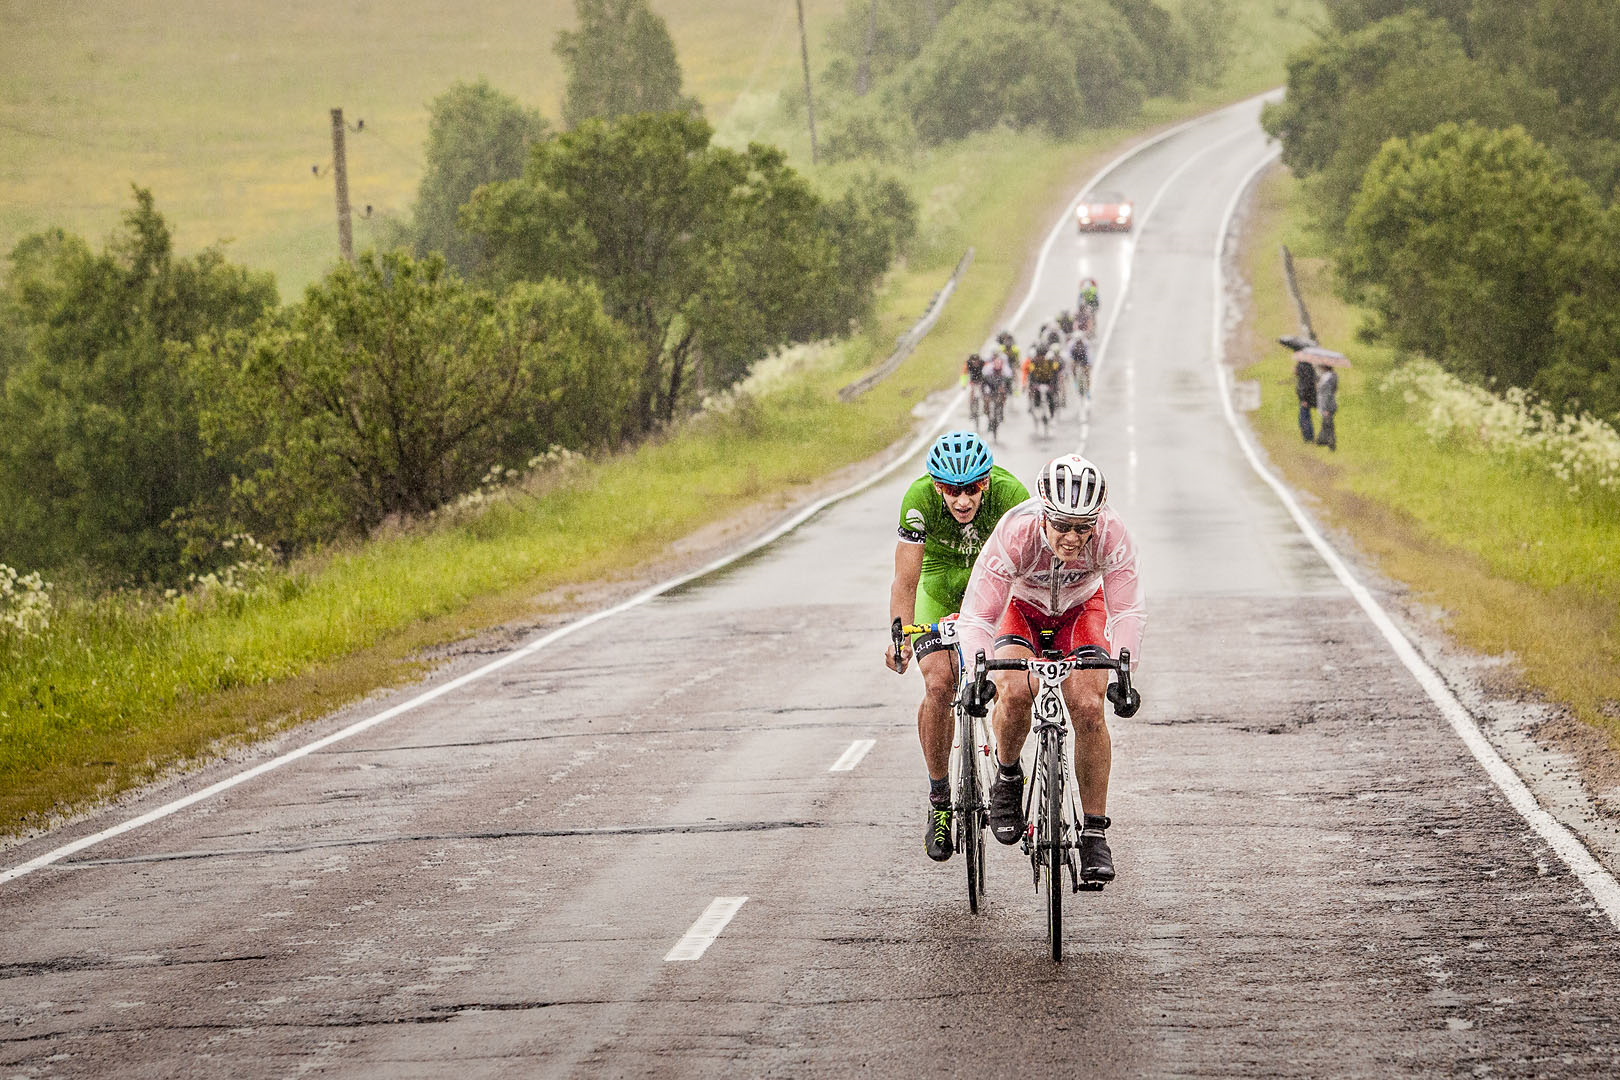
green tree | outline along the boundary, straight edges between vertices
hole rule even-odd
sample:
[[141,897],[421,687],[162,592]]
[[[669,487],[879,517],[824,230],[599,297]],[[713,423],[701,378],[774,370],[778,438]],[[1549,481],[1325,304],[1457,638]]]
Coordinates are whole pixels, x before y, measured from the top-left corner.
[[941,20],[955,8],[977,0],[846,0],[844,15],[832,24],[827,35],[829,51],[833,59],[823,77],[836,89],[861,92],[860,79],[863,70],[867,77],[867,88],[891,76],[920,53],[936,31]]
[[1349,99],[1375,91],[1392,72],[1431,66],[1447,66],[1465,57],[1459,37],[1443,22],[1414,12],[1383,20],[1348,35],[1326,37],[1290,56],[1287,66],[1286,95],[1283,102],[1265,107],[1261,122],[1267,132],[1282,143],[1282,162],[1299,175],[1309,175],[1327,168],[1337,154]]
[[178,572],[180,541],[169,524],[172,513],[226,481],[200,451],[196,388],[175,348],[205,335],[250,325],[277,301],[272,278],[229,265],[215,249],[186,260],[174,257],[168,229],[148,190],[135,189],[135,204],[104,253],[95,256],[83,242],[57,232],[27,239],[14,251],[9,290],[17,301],[27,340],[27,351],[8,372],[0,408],[0,489],[0,504],[10,511],[0,523],[0,548],[13,563],[48,567],[76,561],[115,579],[161,580]]
[[1388,143],[1374,160],[1348,218],[1337,270],[1350,298],[1369,306],[1381,321],[1381,331],[1397,346],[1426,354],[1457,375],[1498,387],[1530,387],[1553,353],[1555,315],[1581,254],[1574,241],[1597,231],[1601,211],[1589,188],[1519,127],[1501,131],[1446,123],[1429,134]]
[[919,136],[928,143],[943,143],[1006,123],[1018,128],[1038,126],[1061,138],[1077,131],[1085,105],[1076,74],[1073,48],[1032,17],[1023,3],[1007,0],[989,5],[961,4],[940,22],[939,29],[905,73],[906,99]]
[[466,285],[435,253],[420,262],[399,251],[383,255],[368,252],[309,289],[302,303],[249,335],[239,334],[196,350],[193,359],[215,390],[203,419],[210,454],[221,462],[244,462],[235,472],[229,501],[195,508],[220,531],[245,526],[265,539],[301,544],[372,528],[392,514],[420,515],[475,487],[493,465],[519,465],[554,442],[578,449],[613,444],[621,429],[634,374],[625,333],[604,314],[594,291],[553,281],[525,284],[501,296]]
[[931,144],[956,139],[1003,123],[1018,129],[1038,127],[1057,137],[1066,137],[1085,125],[1104,126],[1121,122],[1139,109],[1149,90],[1146,80],[1154,65],[1118,8],[1102,0],[995,0],[957,4],[943,19],[916,59],[902,72],[905,99],[919,136]]
[[1232,0],[1183,0],[1179,12],[1184,34],[1189,44],[1188,78],[1197,85],[1214,85],[1226,70],[1234,50],[1235,20]]
[[752,145],[742,153],[710,145],[711,129],[699,116],[669,113],[627,115],[611,122],[593,121],[535,148],[522,180],[482,188],[464,213],[466,222],[487,244],[492,272],[501,280],[516,281],[556,276],[588,281],[600,288],[607,310],[630,330],[642,356],[634,428],[643,432],[675,416],[696,368],[707,387],[727,384],[777,344],[843,329],[861,309],[842,306],[853,295],[866,299],[875,280],[868,265],[843,265],[837,238],[822,224],[820,200],[775,149]]
[[1311,179],[1310,191],[1319,222],[1334,236],[1340,231],[1370,162],[1387,140],[1423,134],[1446,122],[1473,122],[1486,127],[1523,126],[1547,142],[1557,139],[1563,130],[1551,95],[1528,84],[1522,73],[1468,57],[1458,36],[1444,22],[1414,13],[1383,20],[1340,39],[1323,42],[1290,62],[1288,99],[1265,110],[1263,125],[1283,142],[1285,162],[1300,175]]
[[1620,421],[1620,207],[1610,206],[1604,215],[1600,226],[1576,241],[1584,246],[1557,307],[1554,323],[1555,337],[1552,362],[1538,372],[1531,388],[1564,412],[1588,411],[1614,422]]
[[1443,20],[1459,36],[1467,32],[1476,0],[1325,0],[1331,22],[1340,32],[1352,32],[1393,16],[1411,13]]
[[432,102],[424,172],[413,213],[413,245],[418,258],[432,251],[441,251],[449,265],[467,277],[481,270],[482,255],[476,240],[459,229],[458,212],[480,185],[520,177],[530,146],[547,136],[547,124],[537,111],[523,107],[515,99],[493,88],[484,78],[474,83],[457,82]]
[[1109,0],[1110,5],[1120,12],[1133,37],[1140,45],[1146,91],[1149,95],[1182,95],[1187,88],[1192,70],[1192,46],[1183,28],[1172,15],[1151,0]]
[[1473,24],[1481,49],[1497,60],[1522,68],[1536,84],[1551,89],[1568,112],[1570,122],[1583,133],[1611,138],[1620,137],[1620,5],[1610,0],[1476,0]]
[[579,22],[578,30],[560,32],[554,48],[568,72],[562,116],[570,129],[589,119],[647,112],[701,111],[695,99],[681,95],[682,76],[674,45],[663,19],[651,11],[646,0],[574,0]]

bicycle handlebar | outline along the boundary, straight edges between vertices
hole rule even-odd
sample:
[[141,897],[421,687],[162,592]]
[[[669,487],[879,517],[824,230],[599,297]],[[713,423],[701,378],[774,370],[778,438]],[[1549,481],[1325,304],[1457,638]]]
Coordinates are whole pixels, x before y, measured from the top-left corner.
[[1117,716],[1127,718],[1134,715],[1141,705],[1140,694],[1131,686],[1130,651],[1122,648],[1117,659],[1101,651],[1079,655],[1055,661],[1040,660],[1031,658],[1003,659],[987,659],[983,650],[978,651],[974,665],[974,678],[968,685],[967,692],[973,694],[975,702],[989,700],[982,690],[990,671],[1030,670],[1045,665],[1061,665],[1062,674],[1075,670],[1111,670],[1117,673],[1117,681],[1109,685],[1106,695]]

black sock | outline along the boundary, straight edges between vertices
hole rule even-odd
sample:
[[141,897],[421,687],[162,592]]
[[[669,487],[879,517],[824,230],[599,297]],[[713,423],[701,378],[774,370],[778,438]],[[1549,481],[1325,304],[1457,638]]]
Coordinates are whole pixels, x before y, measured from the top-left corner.
[[1016,761],[1010,765],[1001,763],[998,758],[999,775],[1003,778],[1009,780],[1019,779],[1023,776],[1022,772],[1021,761]]
[[930,787],[929,796],[931,803],[937,807],[948,806],[950,801],[949,786],[949,777],[938,779],[929,778]]

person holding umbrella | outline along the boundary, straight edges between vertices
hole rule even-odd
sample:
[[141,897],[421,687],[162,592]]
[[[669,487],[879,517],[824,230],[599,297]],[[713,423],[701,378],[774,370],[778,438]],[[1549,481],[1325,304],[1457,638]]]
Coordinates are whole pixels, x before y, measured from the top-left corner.
[[1300,432],[1304,441],[1310,444],[1315,436],[1312,411],[1317,405],[1317,376],[1315,367],[1309,360],[1302,358],[1303,349],[1295,352],[1296,360],[1294,374],[1299,407],[1298,420]]
[[[1337,410],[1338,368],[1349,366],[1350,360],[1342,353],[1315,345],[1296,350],[1296,383],[1307,377],[1312,381],[1312,396],[1320,416],[1320,425],[1315,440],[1316,444],[1336,451],[1335,415]],[[1307,441],[1311,441],[1308,417],[1301,397],[1301,429]],[[1307,369],[1303,377],[1300,371],[1302,366]]]
[[1320,414],[1320,426],[1316,441],[1318,445],[1325,446],[1331,450],[1336,450],[1335,414],[1338,379],[1334,366],[1320,365],[1316,383],[1315,392],[1318,410]]

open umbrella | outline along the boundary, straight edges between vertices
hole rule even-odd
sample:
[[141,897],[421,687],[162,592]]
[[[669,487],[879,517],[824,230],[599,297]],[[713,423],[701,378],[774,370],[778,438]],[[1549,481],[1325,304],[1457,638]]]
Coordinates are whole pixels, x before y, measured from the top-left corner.
[[1302,335],[1289,335],[1277,338],[1280,344],[1292,350],[1298,350],[1314,346],[1316,344],[1314,340]]
[[1331,367],[1348,367],[1352,365],[1346,354],[1316,346],[1311,346],[1295,351],[1295,360],[1306,360],[1315,365]]

